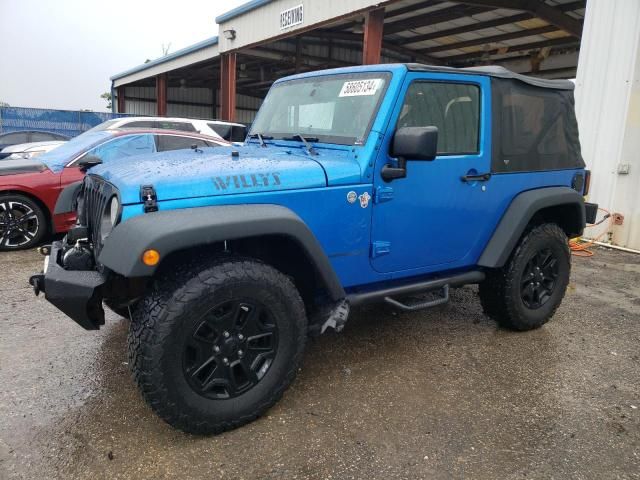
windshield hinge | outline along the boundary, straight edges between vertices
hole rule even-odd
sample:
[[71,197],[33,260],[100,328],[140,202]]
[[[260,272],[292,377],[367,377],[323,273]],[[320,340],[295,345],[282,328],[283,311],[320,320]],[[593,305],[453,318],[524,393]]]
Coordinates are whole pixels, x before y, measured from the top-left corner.
[[374,198],[374,203],[378,204],[384,202],[389,201],[393,199],[393,188],[385,186],[378,186],[375,191]]
[[145,213],[155,212],[158,211],[157,198],[155,188],[151,185],[143,185],[140,189],[140,196],[143,203],[143,208]]

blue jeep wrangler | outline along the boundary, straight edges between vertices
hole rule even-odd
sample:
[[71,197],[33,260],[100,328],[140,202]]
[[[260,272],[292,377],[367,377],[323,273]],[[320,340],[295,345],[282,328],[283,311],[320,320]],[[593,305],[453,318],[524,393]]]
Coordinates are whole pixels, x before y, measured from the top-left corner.
[[98,329],[104,322],[103,304],[130,320],[129,357],[134,376],[148,404],[168,423],[187,432],[216,433],[241,425],[261,415],[280,398],[299,368],[307,336],[330,327],[340,331],[353,307],[378,300],[409,311],[446,303],[451,287],[477,283],[483,311],[504,327],[522,331],[540,327],[552,317],[565,293],[571,271],[568,238],[581,235],[587,220],[593,221],[596,206],[583,201],[589,179],[580,152],[571,81],[525,77],[498,67],[458,69],[410,64],[394,64],[320,71],[283,78],[273,85],[254,122],[244,146],[185,150],[97,164],[100,159],[88,159],[89,173],[81,185],[71,186],[61,195],[56,211],[77,210],[78,224],[63,240],[46,247],[45,272],[30,278],[34,289],[85,329]]

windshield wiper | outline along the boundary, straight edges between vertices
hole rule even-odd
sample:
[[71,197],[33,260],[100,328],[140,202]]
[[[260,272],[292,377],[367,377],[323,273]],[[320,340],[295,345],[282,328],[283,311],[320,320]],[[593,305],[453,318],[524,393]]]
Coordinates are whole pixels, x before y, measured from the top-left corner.
[[305,137],[300,134],[295,134],[290,137],[283,137],[283,140],[296,140],[298,139],[303,142],[307,150],[310,155],[318,155],[315,149],[311,146],[309,142],[317,142],[319,138],[311,137]]
[[253,133],[248,136],[249,139],[254,138],[258,138],[259,142],[262,147],[266,147],[267,146],[263,139],[265,139],[270,140],[274,138],[271,136],[267,136],[263,135],[260,133]]

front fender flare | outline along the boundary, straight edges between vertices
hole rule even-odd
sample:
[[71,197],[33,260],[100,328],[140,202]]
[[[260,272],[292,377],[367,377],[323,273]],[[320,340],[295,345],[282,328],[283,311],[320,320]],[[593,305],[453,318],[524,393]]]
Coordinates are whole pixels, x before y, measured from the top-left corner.
[[141,260],[141,255],[145,250],[154,249],[160,253],[161,258],[166,258],[170,253],[193,247],[211,244],[223,241],[267,235],[285,235],[298,242],[315,266],[332,299],[337,300],[345,297],[345,293],[337,276],[326,254],[316,238],[304,221],[292,211],[282,206],[270,204],[248,204],[244,205],[216,206],[153,212],[134,217],[115,227],[107,238],[97,260],[111,270],[125,277],[136,277],[153,276],[157,266],[147,266]]

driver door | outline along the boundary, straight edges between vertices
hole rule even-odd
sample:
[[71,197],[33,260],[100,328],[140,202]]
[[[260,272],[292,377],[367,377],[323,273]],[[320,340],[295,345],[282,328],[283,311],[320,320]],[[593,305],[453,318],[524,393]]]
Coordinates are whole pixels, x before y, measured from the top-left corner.
[[[491,194],[490,181],[462,181],[465,175],[483,174],[490,171],[490,129],[487,123],[490,105],[488,77],[465,75],[416,73],[408,74],[389,129],[386,149],[381,149],[374,181],[374,197],[371,262],[376,271],[385,273],[415,270],[427,271],[460,266],[471,262],[480,240],[488,235],[488,224],[485,213]],[[417,127],[437,126],[438,130],[437,157],[430,161],[407,158],[405,177],[384,182],[379,173],[383,164],[393,164],[398,160],[391,156],[390,147],[394,130],[404,126]]]

